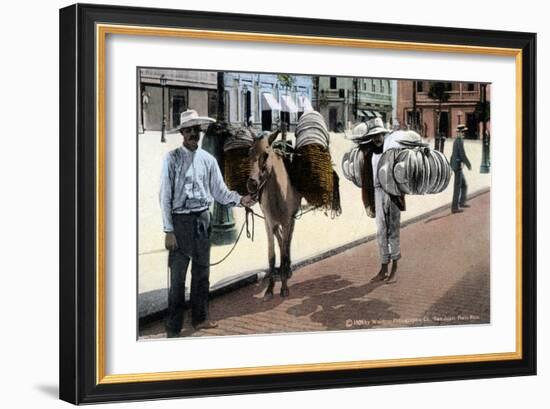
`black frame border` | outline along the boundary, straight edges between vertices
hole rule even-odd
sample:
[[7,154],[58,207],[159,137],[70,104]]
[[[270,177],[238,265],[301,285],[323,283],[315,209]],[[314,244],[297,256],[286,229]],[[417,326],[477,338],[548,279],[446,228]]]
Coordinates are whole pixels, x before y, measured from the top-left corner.
[[[128,7],[76,4],[60,10],[60,254],[60,399],[74,404],[214,395],[302,390],[527,375],[536,375],[536,76],[536,33],[480,30],[282,17]],[[521,49],[522,53],[522,268],[522,359],[517,360],[331,371],[308,373],[261,375],[189,380],[104,384],[96,384],[96,194],[96,160],[95,23],[217,30],[358,39]]]

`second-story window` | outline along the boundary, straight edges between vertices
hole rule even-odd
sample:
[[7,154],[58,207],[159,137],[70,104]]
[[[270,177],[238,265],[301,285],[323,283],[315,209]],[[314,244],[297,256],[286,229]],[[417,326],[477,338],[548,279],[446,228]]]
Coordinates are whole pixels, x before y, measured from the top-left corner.
[[417,81],[416,84],[416,91],[419,92],[423,92],[423,82],[421,81]]
[[375,80],[371,80],[371,90],[372,92],[376,92],[376,85],[374,81]]
[[330,77],[330,89],[337,89],[337,77]]
[[384,93],[385,91],[384,81],[382,80],[380,80],[380,89],[381,91],[379,92]]
[[475,84],[473,83],[467,83],[467,88],[466,86],[467,91],[474,91],[475,87]]

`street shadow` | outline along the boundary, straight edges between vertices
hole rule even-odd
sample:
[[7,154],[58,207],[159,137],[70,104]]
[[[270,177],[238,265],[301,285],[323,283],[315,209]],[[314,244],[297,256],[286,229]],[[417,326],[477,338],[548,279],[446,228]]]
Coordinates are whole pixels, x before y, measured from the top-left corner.
[[216,299],[211,302],[210,307],[212,318],[218,320],[222,320],[233,317],[239,317],[250,314],[256,314],[272,310],[276,308],[285,301],[296,299],[300,299],[313,295],[327,293],[349,286],[352,283],[334,274],[292,284],[292,280],[289,281],[290,296],[284,298],[279,296],[280,282],[276,282],[274,296],[271,300],[264,301],[263,296],[267,286],[267,282],[265,280],[259,283],[243,288],[220,299]]
[[[297,317],[308,316],[311,321],[321,324],[328,330],[340,330],[358,328],[370,328],[380,326],[381,321],[387,322],[400,317],[392,309],[391,304],[375,298],[369,298],[368,295],[377,288],[386,284],[383,282],[372,281],[366,284],[358,286],[348,286],[338,289],[324,290],[320,288],[319,291],[308,292],[308,296],[300,304],[287,309],[287,313]],[[295,285],[295,292],[300,292],[300,283]]]
[[41,392],[45,395],[57,400],[59,397],[59,389],[58,385],[35,385],[35,389],[36,389]]
[[[281,283],[276,281],[273,298],[265,302],[263,296],[267,286],[267,280],[262,281],[242,288],[218,298],[213,299],[210,303],[210,318],[221,322],[233,318],[239,318],[249,315],[260,314],[274,310],[284,302],[300,299],[311,299],[315,300],[332,299],[332,294],[349,287],[352,283],[338,275],[332,274],[299,282],[292,284],[292,278],[289,282],[290,295],[284,298],[279,295]],[[164,331],[162,322],[157,321],[148,325],[143,326],[140,331],[140,336],[155,335]],[[180,337],[192,336],[196,331],[185,324]],[[184,322],[190,323],[190,311],[186,308]],[[382,283],[371,284],[364,290],[370,291]],[[304,304],[304,308],[315,308],[313,300],[309,303]],[[339,297],[334,303],[338,303],[342,301]],[[257,333],[264,333],[259,327]],[[295,316],[308,314],[301,312]],[[295,270],[294,277],[299,273]]]
[[[283,298],[279,296],[280,282],[276,283],[274,297],[267,302],[262,299],[268,282],[261,282],[245,287],[216,299],[212,300],[210,304],[210,318],[222,322],[227,319],[236,318],[268,312],[275,309],[285,302],[291,301],[293,305],[285,310],[289,320],[293,320],[293,316],[297,318],[307,316],[311,322],[319,323],[328,330],[335,330],[380,327],[386,324],[375,321],[390,321],[400,316],[392,311],[391,304],[375,298],[371,299],[367,296],[377,288],[387,284],[382,281],[371,281],[361,285],[355,285],[350,281],[336,274],[331,274],[294,283],[290,282],[290,296]],[[139,335],[150,335],[164,330],[157,323],[148,330],[144,331]],[[185,324],[180,337],[192,336],[196,331]],[[186,309],[184,322],[190,323],[190,312]],[[359,326],[355,324],[349,325],[350,320],[354,322],[362,322]],[[265,333],[259,327],[256,333]],[[293,301],[300,300],[298,304]]]
[[439,216],[430,218],[424,221],[425,224],[433,222],[438,220],[443,219],[447,217],[452,216],[452,214],[450,211],[449,213]]

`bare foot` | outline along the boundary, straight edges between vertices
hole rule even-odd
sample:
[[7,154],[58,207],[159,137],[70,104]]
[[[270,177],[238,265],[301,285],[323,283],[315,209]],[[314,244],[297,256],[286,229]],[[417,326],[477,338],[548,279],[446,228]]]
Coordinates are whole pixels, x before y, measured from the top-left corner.
[[388,264],[383,264],[382,263],[381,268],[377,275],[370,280],[374,282],[378,281],[382,281],[385,279],[388,269]]
[[397,260],[394,260],[392,264],[392,267],[389,275],[385,278],[386,283],[393,283],[397,281],[396,278],[397,264]]

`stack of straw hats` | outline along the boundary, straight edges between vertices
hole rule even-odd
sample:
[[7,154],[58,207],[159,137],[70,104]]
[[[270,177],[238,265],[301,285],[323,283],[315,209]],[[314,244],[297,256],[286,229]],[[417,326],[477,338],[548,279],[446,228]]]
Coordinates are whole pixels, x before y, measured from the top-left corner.
[[293,181],[310,205],[326,209],[333,209],[335,198],[334,194],[335,184],[331,157],[329,149],[329,133],[323,117],[318,111],[308,111],[301,116],[298,122],[295,133],[296,139],[296,154],[293,161]]
[[253,136],[249,129],[242,127],[240,128],[228,127],[228,135],[223,146],[224,154],[224,174],[226,183],[229,189],[237,191],[239,194],[244,195],[248,193],[246,185],[250,172],[250,162],[248,154],[250,148],[253,142]]
[[295,133],[296,137],[296,150],[306,145],[315,144],[328,148],[329,144],[329,133],[325,123],[324,119],[320,113],[316,111],[308,111],[301,116],[296,127]]
[[364,164],[364,157],[363,153],[358,146],[354,146],[350,151],[346,152],[343,156],[342,162],[341,164],[344,177],[354,183],[357,187],[362,188],[362,171]]

